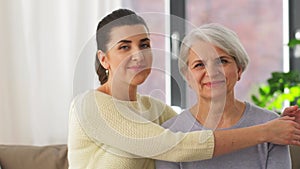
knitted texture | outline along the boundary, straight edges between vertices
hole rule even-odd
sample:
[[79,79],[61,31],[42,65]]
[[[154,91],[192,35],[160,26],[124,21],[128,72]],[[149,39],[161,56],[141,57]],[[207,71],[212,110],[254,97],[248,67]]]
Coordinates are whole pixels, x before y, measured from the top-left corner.
[[68,151],[69,168],[100,169],[98,168],[113,169],[117,168],[128,169],[154,169],[154,159],[170,161],[190,161],[208,159],[212,157],[214,146],[214,139],[212,131],[199,131],[188,133],[182,133],[180,132],[174,133],[161,127],[160,124],[176,115],[172,108],[158,100],[147,96],[137,96],[137,101],[122,101],[114,99],[112,96],[96,91],[90,91],[75,97],[70,107],[69,126]]

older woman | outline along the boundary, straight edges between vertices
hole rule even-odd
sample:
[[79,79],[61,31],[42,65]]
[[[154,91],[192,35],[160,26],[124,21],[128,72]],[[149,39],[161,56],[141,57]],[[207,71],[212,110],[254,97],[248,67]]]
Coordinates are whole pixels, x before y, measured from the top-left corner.
[[[175,132],[186,132],[211,129],[224,130],[247,127],[264,123],[278,117],[276,113],[256,106],[246,101],[241,101],[236,98],[234,89],[237,82],[241,79],[242,75],[248,64],[249,59],[247,54],[235,33],[229,29],[219,24],[212,23],[204,25],[194,30],[184,38],[182,45],[179,61],[179,68],[182,75],[189,85],[197,94],[198,101],[194,106],[184,111],[179,115],[165,122],[163,126]],[[262,143],[233,153],[215,157],[208,160],[189,162],[178,162],[180,163],[171,162],[157,161],[156,165],[157,169],[179,168],[190,169],[215,169],[219,168],[226,169],[274,169],[291,168],[291,165],[288,146],[280,145],[269,143]]]

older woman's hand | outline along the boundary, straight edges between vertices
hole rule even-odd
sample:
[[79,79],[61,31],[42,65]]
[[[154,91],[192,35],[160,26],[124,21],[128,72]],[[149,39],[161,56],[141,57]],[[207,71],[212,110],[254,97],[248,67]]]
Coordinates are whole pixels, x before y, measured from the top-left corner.
[[295,118],[294,122],[295,120],[299,125],[300,123],[300,110],[298,106],[296,105],[294,106],[292,106],[285,108],[282,114],[282,116],[286,116],[295,117]]

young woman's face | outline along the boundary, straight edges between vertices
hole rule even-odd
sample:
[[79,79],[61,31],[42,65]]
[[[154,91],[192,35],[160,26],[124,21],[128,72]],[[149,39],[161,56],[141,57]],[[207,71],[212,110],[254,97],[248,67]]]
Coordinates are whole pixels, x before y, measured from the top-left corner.
[[131,85],[138,85],[144,82],[150,73],[152,64],[152,54],[151,50],[149,34],[145,26],[141,24],[137,25],[132,25],[116,27],[111,30],[110,36],[110,40],[107,46],[108,50],[106,54],[108,65],[109,63],[109,78],[113,78],[112,81],[121,81]]
[[188,68],[187,79],[190,86],[197,92],[200,97],[210,99],[215,96],[233,94],[235,85],[242,73],[242,70],[238,68],[235,59],[229,55],[219,48],[211,44],[201,41],[196,41],[192,46],[189,52],[188,61]]

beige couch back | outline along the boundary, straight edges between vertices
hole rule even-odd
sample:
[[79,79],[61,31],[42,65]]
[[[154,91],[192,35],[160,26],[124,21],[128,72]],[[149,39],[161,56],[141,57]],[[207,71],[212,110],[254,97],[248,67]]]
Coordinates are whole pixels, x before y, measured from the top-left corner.
[[5,145],[0,145],[0,164],[3,169],[68,169],[67,152],[67,145],[59,145],[39,146]]
[[[58,145],[40,146],[42,147],[37,146],[33,146],[11,145],[0,145],[0,164],[2,167],[2,169],[68,169],[67,152],[67,145]],[[300,169],[300,146],[290,146],[293,169]]]

